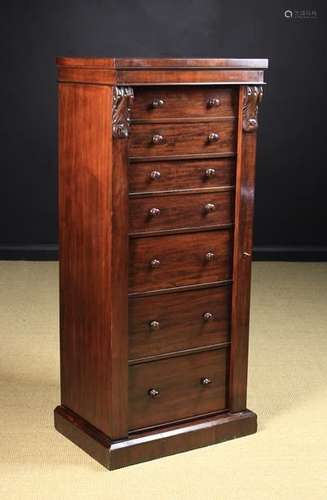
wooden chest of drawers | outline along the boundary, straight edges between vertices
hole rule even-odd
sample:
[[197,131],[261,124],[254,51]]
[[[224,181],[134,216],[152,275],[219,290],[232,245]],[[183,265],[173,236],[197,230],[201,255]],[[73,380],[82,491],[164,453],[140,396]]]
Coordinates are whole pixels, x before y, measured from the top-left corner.
[[58,58],[59,99],[60,300],[61,404],[55,410],[55,425],[58,430],[108,468],[113,469],[256,432],[256,415],[246,407],[249,304],[255,157],[258,104],[262,98],[263,69],[267,67],[267,60],[200,59],[80,59]]

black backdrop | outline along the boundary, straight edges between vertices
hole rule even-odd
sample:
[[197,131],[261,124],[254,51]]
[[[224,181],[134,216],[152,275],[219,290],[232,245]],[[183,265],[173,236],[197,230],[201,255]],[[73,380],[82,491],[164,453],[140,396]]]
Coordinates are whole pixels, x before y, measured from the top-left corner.
[[267,85],[260,113],[257,164],[255,235],[256,256],[260,258],[325,258],[327,253],[326,208],[326,134],[324,118],[327,114],[324,72],[326,67],[326,8],[322,1],[297,6],[299,10],[316,11],[316,18],[285,19],[284,12],[290,5],[283,1],[160,0],[109,0],[13,1],[1,5],[0,28],[2,64],[1,89],[1,129],[0,258],[48,258],[55,255],[57,236],[56,79],[55,56],[174,57],[269,57],[270,67],[266,74]]

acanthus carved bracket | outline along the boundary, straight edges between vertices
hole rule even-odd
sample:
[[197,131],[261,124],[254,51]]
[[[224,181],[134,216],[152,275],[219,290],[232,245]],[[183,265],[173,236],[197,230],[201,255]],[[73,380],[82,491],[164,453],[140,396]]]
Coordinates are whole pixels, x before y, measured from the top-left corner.
[[243,130],[246,132],[250,132],[256,130],[258,126],[258,107],[262,100],[263,94],[263,90],[262,86],[247,86],[245,90],[244,100],[243,105]]
[[127,138],[129,133],[130,115],[131,110],[133,102],[134,95],[132,87],[113,87],[113,99],[112,122],[112,129],[113,137],[120,138]]

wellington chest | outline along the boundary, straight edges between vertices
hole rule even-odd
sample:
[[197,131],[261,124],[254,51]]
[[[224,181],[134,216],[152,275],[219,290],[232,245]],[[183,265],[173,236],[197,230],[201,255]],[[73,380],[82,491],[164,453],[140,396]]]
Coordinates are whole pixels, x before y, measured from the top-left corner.
[[55,427],[64,435],[106,467],[112,469],[224,441],[256,432],[256,416],[246,405],[248,357],[249,310],[256,139],[258,123],[258,109],[263,93],[263,71],[267,66],[267,59],[114,59],[58,58],[59,150],[60,316],[61,404],[55,410]]

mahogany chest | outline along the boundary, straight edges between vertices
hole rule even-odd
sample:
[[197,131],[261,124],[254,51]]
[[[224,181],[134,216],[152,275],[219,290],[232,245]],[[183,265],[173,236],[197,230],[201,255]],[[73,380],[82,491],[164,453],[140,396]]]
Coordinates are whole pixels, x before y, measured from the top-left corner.
[[58,58],[59,116],[60,340],[61,362],[61,405],[55,409],[55,426],[59,431],[109,469],[116,468],[254,433],[256,429],[256,415],[246,406],[249,306],[256,139],[258,106],[262,97],[263,71],[267,66],[267,59],[114,59]]

